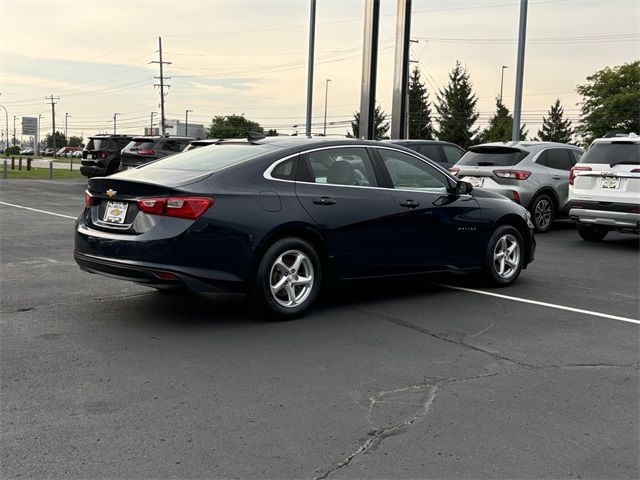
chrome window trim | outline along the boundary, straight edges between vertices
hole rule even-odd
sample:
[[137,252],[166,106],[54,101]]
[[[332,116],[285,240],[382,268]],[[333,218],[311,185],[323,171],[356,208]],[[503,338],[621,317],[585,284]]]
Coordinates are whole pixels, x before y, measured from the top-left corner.
[[[275,161],[267,168],[263,174],[263,178],[267,180],[292,183],[296,183],[312,185],[319,185],[332,187],[353,188],[358,188],[380,190],[409,192],[424,193],[436,193],[417,190],[402,189],[383,187],[362,186],[331,184],[320,184],[313,182],[308,182],[275,178],[272,175],[273,170],[282,163],[295,157],[312,152],[331,149],[354,148],[374,148],[389,150],[405,154],[415,158],[420,161],[444,174],[446,178],[452,180],[454,184],[458,184],[460,180],[453,178],[449,172],[432,160],[433,164],[425,161],[418,152],[410,152],[386,146],[374,146],[365,144],[363,145],[327,146],[309,149],[290,155]],[[468,194],[462,194],[459,196],[471,196]]]

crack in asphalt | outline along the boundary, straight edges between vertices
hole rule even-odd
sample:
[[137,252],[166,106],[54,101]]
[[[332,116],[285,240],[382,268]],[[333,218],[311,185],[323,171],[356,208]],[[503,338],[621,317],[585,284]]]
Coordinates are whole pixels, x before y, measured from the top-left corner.
[[[68,305],[70,302],[59,302],[55,303],[44,304],[36,306],[20,307],[14,310],[0,310],[0,313],[20,313],[28,311],[34,311],[40,310],[44,308],[48,308],[63,305]],[[108,301],[120,299],[125,298],[131,298],[141,296],[149,295],[154,292],[142,292],[140,293],[128,294],[108,296],[104,297],[100,297],[93,299],[83,300],[88,303]]]

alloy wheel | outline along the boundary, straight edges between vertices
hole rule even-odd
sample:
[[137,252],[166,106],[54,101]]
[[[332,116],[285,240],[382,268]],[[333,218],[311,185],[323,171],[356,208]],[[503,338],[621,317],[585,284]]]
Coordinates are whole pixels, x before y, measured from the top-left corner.
[[283,307],[291,308],[302,304],[309,296],[312,290],[314,282],[314,271],[312,262],[306,254],[299,250],[289,250],[278,256],[271,268],[269,278],[269,285],[271,294],[274,300]]
[[520,245],[518,240],[512,233],[507,233],[499,238],[494,248],[493,260],[495,270],[498,276],[504,279],[508,279],[517,273],[520,265]]
[[547,199],[543,198],[536,203],[534,211],[534,217],[535,225],[541,230],[545,230],[550,225],[552,217],[552,205]]

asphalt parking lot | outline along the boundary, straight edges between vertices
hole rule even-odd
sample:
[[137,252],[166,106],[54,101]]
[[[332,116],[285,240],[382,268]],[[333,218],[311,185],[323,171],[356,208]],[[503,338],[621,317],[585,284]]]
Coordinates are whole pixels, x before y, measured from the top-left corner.
[[[639,238],[613,233],[601,244],[582,242],[570,224],[558,224],[547,234],[539,236],[536,260],[510,289],[487,290],[464,279],[451,278],[368,284],[326,292],[319,306],[301,320],[269,323],[253,315],[242,296],[174,296],[80,271],[73,260],[73,219],[82,210],[84,182],[1,180],[0,184],[1,310],[1,478],[599,478],[639,478]],[[511,297],[488,296],[483,291]]]

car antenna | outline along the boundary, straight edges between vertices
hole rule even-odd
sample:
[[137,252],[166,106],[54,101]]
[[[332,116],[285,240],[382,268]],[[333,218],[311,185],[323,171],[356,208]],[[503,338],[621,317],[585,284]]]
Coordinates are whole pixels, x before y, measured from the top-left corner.
[[252,142],[253,142],[264,139],[265,135],[259,132],[248,131],[247,136],[247,141]]

